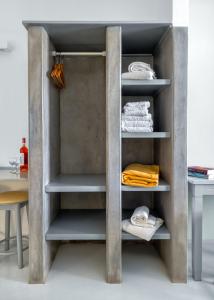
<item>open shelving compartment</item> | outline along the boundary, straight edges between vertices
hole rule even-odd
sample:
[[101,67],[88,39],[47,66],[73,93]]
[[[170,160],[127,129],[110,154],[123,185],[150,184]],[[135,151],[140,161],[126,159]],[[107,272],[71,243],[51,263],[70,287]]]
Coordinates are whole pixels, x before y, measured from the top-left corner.
[[[141,38],[134,37],[131,46],[126,38],[122,36],[122,72],[127,72],[129,64],[134,61],[142,61],[150,64],[156,73],[157,79],[151,80],[121,80],[122,103],[121,108],[128,102],[133,101],[150,101],[150,112],[152,113],[154,125],[154,132],[150,133],[132,133],[122,132],[121,137],[121,151],[122,155],[121,160],[121,172],[128,164],[136,162],[147,164],[156,164],[160,166],[160,179],[159,186],[152,188],[145,188],[125,186],[121,186],[122,198],[122,211],[126,210],[127,206],[131,205],[135,208],[142,205],[146,205],[160,217],[164,220],[164,225],[156,232],[159,241],[154,244],[165,262],[172,281],[186,281],[187,268],[186,245],[186,218],[187,214],[186,207],[186,127],[186,49],[186,33],[169,26],[161,36],[156,35],[155,31],[145,29],[145,36],[142,34]],[[182,237],[181,244],[177,243],[176,237]],[[175,271],[175,266],[181,270],[179,272]],[[175,244],[178,248],[171,251]],[[172,257],[180,263],[174,263]],[[179,178],[182,172],[184,179]],[[124,232],[122,238],[125,239],[126,234]],[[134,241],[135,237],[129,235]],[[180,217],[178,211],[182,212]],[[130,218],[131,213],[127,214]]]
[[[46,232],[45,236],[47,241],[59,241],[68,240],[72,241],[105,240],[105,216],[106,202],[105,198],[106,190],[106,112],[105,63],[105,57],[99,56],[92,56],[85,56],[63,57],[65,82],[66,87],[59,92],[59,113],[59,132],[58,145],[55,146],[59,148],[59,169],[57,174],[51,178],[50,182],[45,186],[46,193],[57,193],[59,204],[59,208],[55,215]],[[92,51],[105,51],[105,43],[99,47],[95,46]],[[65,47],[63,45],[56,47],[56,51],[64,51]],[[76,45],[75,51],[83,51],[82,46]],[[105,31],[103,31],[103,40],[105,37]],[[72,50],[71,44],[68,51]],[[87,31],[83,30],[83,34]]]
[[[164,77],[170,74],[158,73],[156,75],[158,79],[150,80],[140,80],[136,79],[130,80],[121,80],[122,103],[121,108],[121,112],[123,107],[127,102],[140,101],[150,101],[150,106],[149,111],[152,115],[154,126],[154,132],[148,133],[141,132],[143,133],[121,132],[121,151],[122,155],[121,160],[121,171],[128,165],[136,162],[144,164],[155,164],[160,165],[160,172],[162,168],[159,161],[155,156],[159,149],[157,145],[156,140],[160,143],[170,143],[171,133],[171,126],[166,126],[160,122],[160,118],[156,114],[156,108],[159,94],[161,94],[164,89],[170,88],[171,82],[171,77]],[[159,209],[155,203],[158,202],[159,194],[166,195],[170,193],[170,185],[161,175],[158,186],[152,187],[135,187],[123,185],[121,187],[122,199],[122,219],[130,218],[133,211],[136,207],[144,205],[148,206],[151,212],[165,220],[165,216]],[[154,70],[155,50],[160,40],[160,36],[158,40],[154,41],[150,47],[147,45],[139,41],[135,43],[135,53],[130,53],[129,46],[123,45],[124,50],[122,54],[122,73],[127,72],[129,64],[134,61],[142,61],[149,64]],[[170,240],[171,236],[170,232],[167,227],[167,222],[157,230],[152,239],[153,240]],[[125,232],[122,232],[122,241],[139,241],[139,238]],[[167,98],[164,103],[165,107],[171,99]],[[136,247],[134,243],[132,247]]]
[[[106,130],[105,73],[105,57],[70,57],[64,60],[65,77],[66,83],[66,88],[60,92],[60,126],[60,137],[59,141],[60,153],[60,172],[45,186],[45,191],[49,193],[59,193],[60,209],[55,218],[50,225],[46,233],[46,240],[100,240],[100,236],[105,237],[105,203],[106,181],[105,175],[106,165]],[[101,228],[95,228],[98,224]]]
[[[174,28],[170,24],[146,23],[121,23],[37,22],[23,22],[28,29],[29,43],[29,95],[30,145],[30,231],[31,239],[30,248],[29,283],[44,283],[60,241],[67,240],[80,241],[89,240],[106,242],[106,277],[108,282],[122,282],[122,242],[127,240],[135,242],[140,239],[121,231],[121,221],[125,216],[129,216],[135,207],[145,204],[156,210],[166,223],[154,235],[155,244],[168,269],[171,280],[175,282],[185,282],[187,277],[186,272],[186,217],[187,213],[186,198],[186,83],[186,48],[187,34],[185,28]],[[154,115],[155,131],[151,133],[121,133],[121,104],[134,99],[149,99]],[[121,171],[127,165],[134,162],[160,165],[161,179],[158,187],[148,188],[121,186]],[[63,57],[66,88],[60,91],[54,87],[47,76],[54,62],[53,51],[83,52],[106,51],[106,57],[100,56],[89,57],[85,56]],[[121,72],[127,69],[128,64],[136,59],[150,62],[154,67],[158,79],[149,81],[121,80]]]
[[[149,133],[143,132],[139,133],[127,132],[122,132],[121,135],[122,141],[121,145],[122,151],[122,161],[121,172],[128,164],[136,162],[146,164],[155,164],[160,165],[159,161],[155,159],[155,153],[159,150],[155,141],[160,139],[159,143],[165,142],[165,139],[170,140],[171,127],[160,124],[158,116],[156,116],[156,108],[158,100],[158,95],[165,89],[170,88],[171,78],[163,77],[159,77],[166,75],[157,73],[156,75],[158,79],[148,80],[140,80],[136,79],[130,80],[121,80],[122,101],[121,110],[127,102],[140,101],[146,101],[150,102],[150,106],[149,111],[152,115],[154,126],[154,132]],[[154,193],[166,193],[170,191],[170,186],[164,178],[160,178],[158,186],[152,187],[135,187],[123,185],[121,186],[122,196],[122,208],[132,205],[132,209],[145,204],[151,209],[155,209]],[[124,50],[122,54],[122,73],[127,72],[129,64],[134,61],[142,61],[149,64],[154,69],[155,54],[154,53],[160,38],[159,36],[158,39],[151,44],[149,48],[147,44],[145,45],[139,41],[135,43],[135,53],[130,53],[129,46],[123,45]],[[158,230],[161,233],[158,235],[160,240],[163,233],[163,239],[170,238],[170,234],[165,224]],[[168,105],[169,99],[165,99],[164,105]]]

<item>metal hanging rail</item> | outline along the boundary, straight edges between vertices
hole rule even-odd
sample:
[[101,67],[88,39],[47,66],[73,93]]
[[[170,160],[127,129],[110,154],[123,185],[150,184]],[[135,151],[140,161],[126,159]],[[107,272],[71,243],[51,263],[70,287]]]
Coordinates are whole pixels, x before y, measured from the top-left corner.
[[106,51],[98,52],[61,52],[53,51],[52,54],[54,56],[106,56]]

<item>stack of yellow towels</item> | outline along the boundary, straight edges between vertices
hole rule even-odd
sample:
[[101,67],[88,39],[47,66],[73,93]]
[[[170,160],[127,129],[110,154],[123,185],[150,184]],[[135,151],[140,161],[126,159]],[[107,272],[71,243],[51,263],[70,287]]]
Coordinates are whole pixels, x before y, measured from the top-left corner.
[[150,187],[157,186],[159,183],[159,166],[157,165],[145,165],[138,163],[134,163],[127,166],[122,173],[122,182],[124,185],[135,186],[146,187]]

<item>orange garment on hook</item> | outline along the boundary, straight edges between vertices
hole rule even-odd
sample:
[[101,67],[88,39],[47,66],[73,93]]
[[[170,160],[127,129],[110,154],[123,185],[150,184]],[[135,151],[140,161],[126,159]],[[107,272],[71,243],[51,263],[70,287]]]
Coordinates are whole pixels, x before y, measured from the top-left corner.
[[53,81],[53,82],[57,88],[61,89],[65,87],[64,74],[64,66],[61,60],[60,62],[58,62],[54,64],[50,74],[50,76]]

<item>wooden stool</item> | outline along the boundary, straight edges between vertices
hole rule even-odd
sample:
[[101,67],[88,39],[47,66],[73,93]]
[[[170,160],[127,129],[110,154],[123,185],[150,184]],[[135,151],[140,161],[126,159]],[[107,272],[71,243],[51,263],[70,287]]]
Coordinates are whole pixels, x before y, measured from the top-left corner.
[[28,200],[28,193],[26,192],[19,191],[17,192],[10,192],[0,193],[0,210],[5,210],[5,251],[8,251],[10,247],[10,215],[12,210],[15,210],[16,218],[16,227],[17,232],[16,236],[17,242],[17,246],[18,266],[19,268],[23,268],[23,255],[22,240],[22,236],[21,215],[21,208],[25,206],[26,206],[27,210],[27,215],[28,213],[28,206],[27,208]]

